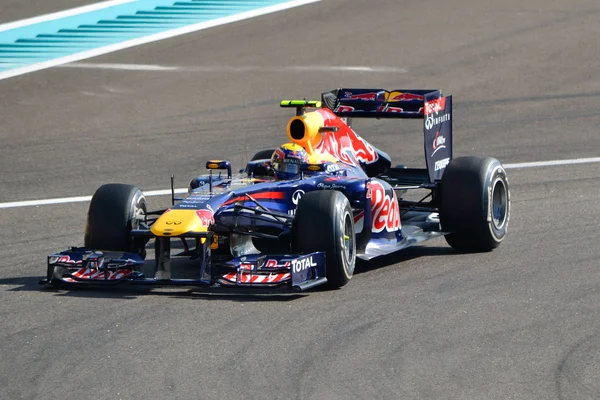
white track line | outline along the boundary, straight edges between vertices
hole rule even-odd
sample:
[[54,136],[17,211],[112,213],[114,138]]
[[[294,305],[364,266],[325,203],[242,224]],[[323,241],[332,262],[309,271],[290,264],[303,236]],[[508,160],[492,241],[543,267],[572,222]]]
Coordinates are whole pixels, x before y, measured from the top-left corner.
[[222,18],[212,20],[146,36],[86,51],[55,59],[5,71],[0,73],[0,80],[36,71],[106,54],[128,48],[144,44],[178,36],[222,25],[281,11],[292,8],[321,1],[322,0],[295,0],[262,8]]
[[594,163],[600,163],[600,157],[595,157],[593,158],[584,158],[564,160],[556,160],[533,162],[518,163],[508,164],[503,164],[506,169],[513,169],[528,168],[539,167],[556,166],[577,164]]
[[[69,203],[86,202],[91,200],[92,196],[80,196],[76,197],[60,198],[23,201],[0,203],[0,209],[5,208],[12,208],[32,206],[37,206],[59,204]],[[172,194],[170,189],[165,190],[157,190],[144,192],[145,197],[168,195]],[[175,189],[175,194],[180,194],[189,192],[187,188]]]
[[229,73],[233,72],[237,73],[258,72],[274,73],[279,72],[359,72],[386,73],[407,73],[406,69],[394,67],[376,66],[362,66],[358,65],[352,66],[321,65],[305,66],[300,65],[290,66],[228,66],[224,65],[218,66],[174,66],[158,65],[136,64],[96,63],[84,63],[79,62],[62,65],[61,68],[75,68],[132,71],[199,72],[224,72]]
[[[592,158],[584,158],[564,160],[557,160],[534,162],[503,164],[506,169],[516,169],[540,167],[557,166],[591,163],[600,163],[600,157],[594,157]],[[0,203],[0,209],[7,208],[11,208],[60,204],[82,202],[90,201],[92,196],[80,196],[76,197],[60,198],[12,202]],[[171,190],[167,189],[165,190],[156,190],[144,192],[145,196],[150,197],[154,196],[171,195]],[[175,190],[175,194],[181,194],[189,192],[187,188],[179,188]]]

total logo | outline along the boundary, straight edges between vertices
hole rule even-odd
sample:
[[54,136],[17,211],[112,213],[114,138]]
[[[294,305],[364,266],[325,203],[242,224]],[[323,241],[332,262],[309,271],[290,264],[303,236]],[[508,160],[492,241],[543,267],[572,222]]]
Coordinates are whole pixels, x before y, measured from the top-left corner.
[[381,182],[375,180],[371,181],[372,223],[372,232],[377,233],[381,232],[385,230],[389,232],[396,232],[400,227],[400,215],[398,201],[394,191],[392,191],[392,197],[387,193]]
[[317,263],[314,262],[312,256],[307,256],[307,257],[295,259],[296,260],[291,260],[291,265],[292,273],[298,273],[302,271],[304,271],[311,267],[317,267]]
[[432,158],[434,156],[438,150],[446,148],[445,141],[446,143],[446,139],[443,135],[439,135],[439,131],[437,131],[435,137],[433,141],[433,145],[432,146],[434,151],[431,155]]

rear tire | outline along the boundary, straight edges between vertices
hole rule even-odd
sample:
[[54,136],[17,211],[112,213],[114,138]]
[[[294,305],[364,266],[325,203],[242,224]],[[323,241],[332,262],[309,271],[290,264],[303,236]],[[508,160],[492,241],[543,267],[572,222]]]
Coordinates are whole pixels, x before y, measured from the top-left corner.
[[441,181],[439,211],[442,230],[449,233],[444,236],[449,245],[458,251],[471,252],[490,251],[499,246],[506,234],[510,213],[510,192],[506,172],[498,160],[488,157],[469,156],[452,159],[446,168]]
[[256,153],[251,159],[251,161],[272,159],[271,158],[275,150],[274,149],[272,150],[268,149],[266,150],[262,150]]
[[347,284],[354,272],[356,259],[356,242],[353,215],[349,201],[343,193],[331,190],[321,190],[307,193],[303,195],[298,204],[292,230],[292,251],[299,253],[310,253],[324,250],[326,254],[326,274],[329,288],[339,288]]
[[131,236],[131,230],[139,228],[141,220],[147,211],[145,198],[141,190],[134,186],[122,184],[105,184],[98,189],[92,198],[89,209],[84,241],[85,246],[92,249],[129,252],[136,252],[143,255],[146,241],[133,240]]

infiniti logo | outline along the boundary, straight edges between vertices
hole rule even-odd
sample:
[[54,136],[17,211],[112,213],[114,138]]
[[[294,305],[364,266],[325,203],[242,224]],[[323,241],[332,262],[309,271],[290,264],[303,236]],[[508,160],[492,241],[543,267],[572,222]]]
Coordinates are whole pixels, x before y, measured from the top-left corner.
[[303,190],[296,190],[292,195],[292,201],[294,205],[298,205],[299,202],[301,198],[305,193]]
[[429,130],[433,127],[434,124],[433,117],[434,116],[430,115],[426,118],[425,125],[426,129]]

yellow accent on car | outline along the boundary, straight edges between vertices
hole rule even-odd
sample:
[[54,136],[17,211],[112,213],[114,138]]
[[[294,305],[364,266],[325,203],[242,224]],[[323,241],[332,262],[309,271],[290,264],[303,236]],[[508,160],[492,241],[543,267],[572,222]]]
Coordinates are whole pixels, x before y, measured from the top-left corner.
[[209,228],[203,224],[201,219],[197,215],[195,210],[186,210],[177,209],[173,210],[170,210],[162,214],[152,226],[150,230],[156,236],[179,236],[184,235],[189,232],[206,232]]
[[280,103],[280,107],[301,107],[320,108],[322,104],[320,101],[312,100],[306,101],[308,100],[282,100]]
[[304,148],[310,156],[314,154],[313,147],[319,144],[321,137],[319,130],[324,124],[324,118],[318,111],[312,111],[300,116],[298,116],[291,118],[287,126],[287,134],[291,141],[298,144]]
[[214,163],[210,163],[209,165],[208,163],[208,168],[211,169],[215,169],[219,168],[219,164]]

